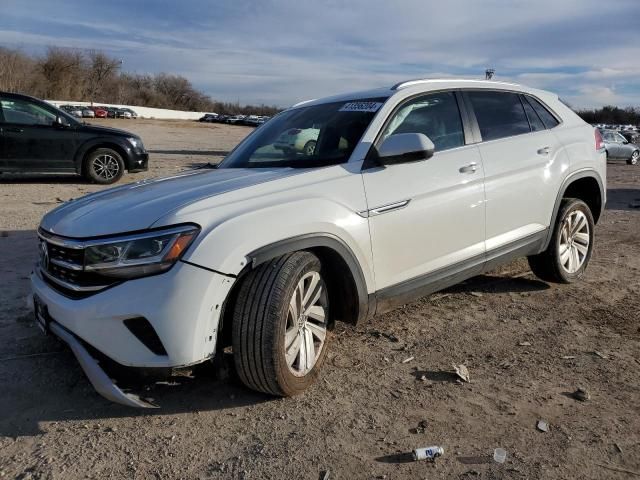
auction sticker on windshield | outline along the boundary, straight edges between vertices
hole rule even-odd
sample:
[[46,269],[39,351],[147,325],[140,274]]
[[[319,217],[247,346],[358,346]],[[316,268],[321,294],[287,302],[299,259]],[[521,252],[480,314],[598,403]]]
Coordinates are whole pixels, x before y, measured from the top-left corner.
[[339,111],[344,112],[376,112],[383,104],[379,102],[349,102],[342,106]]

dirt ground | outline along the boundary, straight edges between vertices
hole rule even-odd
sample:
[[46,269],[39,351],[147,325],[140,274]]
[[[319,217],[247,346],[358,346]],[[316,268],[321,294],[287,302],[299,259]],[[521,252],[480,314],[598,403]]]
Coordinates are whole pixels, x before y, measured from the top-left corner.
[[[596,230],[596,248],[585,278],[575,285],[552,285],[536,280],[523,260],[411,304],[356,328],[339,325],[332,335],[329,357],[319,382],[304,395],[290,399],[276,399],[246,390],[234,376],[218,380],[207,367],[168,385],[155,385],[148,393],[162,409],[139,411],[109,403],[93,391],[74,358],[61,342],[40,333],[25,302],[29,292],[28,276],[37,251],[35,230],[42,215],[62,201],[102,188],[68,176],[0,177],[0,448],[0,477],[25,479],[224,478],[271,479],[291,478],[318,479],[327,470],[331,479],[410,478],[511,479],[628,479],[640,477],[640,209],[631,206],[640,203],[640,168],[610,162],[607,209]],[[123,177],[122,183],[172,172],[219,159],[249,132],[249,128],[180,122],[110,120],[98,123],[118,125],[140,134],[151,153],[150,172]],[[407,451],[430,445],[441,445],[446,453],[434,463],[411,461]],[[468,366],[472,383],[459,383],[448,372],[454,363]],[[507,450],[507,462],[497,465],[491,458],[495,447]],[[580,402],[570,395],[579,386],[589,391],[591,400]],[[547,433],[535,429],[540,418],[550,424]]]

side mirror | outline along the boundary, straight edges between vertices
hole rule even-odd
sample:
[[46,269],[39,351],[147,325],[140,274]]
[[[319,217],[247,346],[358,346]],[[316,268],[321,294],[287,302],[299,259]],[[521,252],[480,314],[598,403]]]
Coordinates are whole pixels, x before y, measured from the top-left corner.
[[435,149],[433,142],[425,135],[421,133],[405,133],[401,134],[395,134],[390,136],[384,140],[378,149],[378,162],[383,165],[390,165],[425,160],[433,156]]
[[61,116],[57,116],[54,122],[54,126],[63,128],[68,127],[70,126],[69,122],[63,117]]

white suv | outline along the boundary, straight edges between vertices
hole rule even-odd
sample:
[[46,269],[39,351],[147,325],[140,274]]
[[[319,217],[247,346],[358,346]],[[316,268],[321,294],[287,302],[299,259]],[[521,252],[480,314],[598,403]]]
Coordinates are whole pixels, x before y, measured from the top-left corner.
[[[337,320],[355,324],[406,302],[464,280],[517,257],[527,256],[533,272],[544,280],[568,283],[582,277],[592,252],[594,228],[605,203],[606,162],[601,135],[550,93],[507,83],[464,80],[417,80],[379,89],[301,103],[277,115],[246,138],[216,169],[203,169],[105,190],[67,203],[47,214],[40,225],[41,257],[31,277],[37,318],[42,327],[65,340],[73,349],[94,386],[107,398],[130,406],[151,406],[148,402],[115,386],[93,358],[105,356],[122,365],[136,367],[182,367],[204,362],[230,345],[239,376],[248,387],[284,397],[302,392],[316,379],[328,351],[331,329]],[[273,146],[284,132],[318,128],[315,148],[292,156]]]

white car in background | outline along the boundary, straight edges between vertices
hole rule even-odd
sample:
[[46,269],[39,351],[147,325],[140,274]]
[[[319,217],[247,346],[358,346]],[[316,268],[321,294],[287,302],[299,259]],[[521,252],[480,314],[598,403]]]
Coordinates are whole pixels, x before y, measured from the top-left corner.
[[[582,278],[593,251],[595,227],[606,201],[606,157],[601,135],[551,93],[508,83],[466,80],[416,80],[378,89],[306,102],[285,110],[246,137],[215,169],[199,169],[164,178],[122,185],[70,201],[49,212],[39,225],[40,258],[30,277],[39,326],[68,342],[97,391],[111,400],[130,406],[151,407],[150,401],[120,390],[94,358],[101,355],[128,367],[171,369],[207,362],[231,346],[238,376],[250,388],[273,395],[288,396],[301,393],[318,378],[331,342],[331,330],[337,321],[358,324],[398,306],[526,255],[533,272],[543,280],[569,284]],[[313,140],[313,155],[289,155],[277,147],[283,144],[301,150]]]
[[290,153],[301,153],[307,156],[313,155],[320,130],[316,128],[293,128],[281,134],[274,144],[274,148]]

